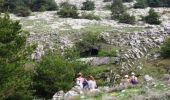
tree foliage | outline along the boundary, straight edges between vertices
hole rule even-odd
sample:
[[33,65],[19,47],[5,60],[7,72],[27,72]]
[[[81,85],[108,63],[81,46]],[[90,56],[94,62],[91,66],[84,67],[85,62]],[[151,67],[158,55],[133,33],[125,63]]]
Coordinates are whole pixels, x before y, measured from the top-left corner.
[[84,10],[94,10],[95,9],[95,5],[93,1],[87,0],[84,2],[83,1],[83,5],[81,9]]
[[78,18],[78,16],[77,7],[74,5],[67,3],[69,2],[65,2],[61,4],[61,8],[58,13],[60,16],[61,17],[66,18],[70,17],[74,18]]
[[145,0],[136,0],[138,1],[134,4],[134,8],[145,8],[149,5],[147,5],[147,1]]
[[161,56],[165,58],[170,58],[170,38],[168,39],[167,39],[161,47]]
[[5,15],[5,17],[0,18],[0,84],[0,99],[4,99],[21,100],[26,99],[24,100],[31,99],[32,97],[32,92],[30,87],[31,85],[31,76],[29,71],[26,71],[24,66],[27,60],[27,55],[30,54],[31,50],[31,49],[26,47],[26,39],[28,35],[29,34],[21,30],[21,26],[18,21],[11,21],[7,15]]
[[2,3],[0,2],[1,9],[0,10],[4,12],[11,12],[16,14],[17,15],[22,16],[26,16],[30,15],[30,11],[46,11],[57,10],[58,8],[58,7],[54,0],[4,0]]
[[123,0],[123,2],[133,2],[133,0]]
[[122,23],[131,24],[135,24],[136,20],[135,21],[135,16],[132,16],[127,13],[124,13],[124,15],[123,13],[121,17],[120,15],[119,22]]
[[87,68],[85,65],[81,64],[78,62],[74,61],[70,61],[64,58],[64,56],[61,56],[61,53],[55,52],[51,53],[50,53],[42,58],[42,60],[37,64],[36,69],[36,73],[34,76],[34,87],[36,90],[36,95],[39,97],[49,99],[54,95],[56,91],[62,90],[66,91],[72,88],[74,84],[74,80],[75,74],[81,71],[86,69]]
[[149,24],[153,24],[157,25],[161,23],[160,19],[160,15],[159,17],[158,13],[155,12],[154,9],[150,9],[149,14],[149,15],[143,18],[144,21]]
[[48,11],[57,10],[58,8],[58,7],[55,1],[53,0],[34,0],[34,1],[31,8],[33,12],[34,11]]
[[112,19],[116,19],[116,20],[120,18],[120,17],[125,11],[125,9],[123,5],[122,0],[114,0],[114,1],[111,6],[112,18]]
[[148,5],[151,7],[158,7],[162,6],[163,3],[162,0],[147,0]]

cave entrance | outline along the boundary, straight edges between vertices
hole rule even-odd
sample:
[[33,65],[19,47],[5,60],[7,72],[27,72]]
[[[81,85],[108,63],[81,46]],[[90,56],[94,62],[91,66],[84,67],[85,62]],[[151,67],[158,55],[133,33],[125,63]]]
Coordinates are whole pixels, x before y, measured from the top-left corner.
[[99,51],[99,47],[95,48],[88,48],[88,49],[83,51],[83,52],[80,53],[80,57],[93,57],[98,55]]

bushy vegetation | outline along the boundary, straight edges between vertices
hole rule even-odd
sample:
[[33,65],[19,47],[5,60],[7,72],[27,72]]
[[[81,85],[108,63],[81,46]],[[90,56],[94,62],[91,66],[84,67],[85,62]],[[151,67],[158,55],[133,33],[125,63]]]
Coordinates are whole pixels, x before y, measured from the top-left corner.
[[163,4],[162,0],[147,0],[148,5],[151,7],[159,7],[163,5]]
[[137,0],[137,2],[134,6],[134,8],[144,8],[148,6],[151,7],[170,7],[170,1],[168,0]]
[[154,9],[150,9],[149,13],[150,14],[142,19],[146,22],[146,23],[151,24],[159,25],[161,23],[160,19],[160,15],[159,17],[158,13],[155,12]]
[[53,9],[53,11],[58,9],[58,7],[55,1],[53,0],[34,0],[32,1],[33,3],[31,6],[32,11],[52,11]]
[[131,24],[135,24],[136,20],[135,21],[135,16],[132,16],[127,13],[124,13],[124,15],[123,13],[121,17],[120,15],[119,22],[122,23]]
[[91,50],[95,48],[98,49],[100,45],[99,44],[100,40],[96,37],[98,37],[98,33],[94,33],[89,31],[88,32],[83,34],[82,39],[76,43],[76,47],[77,47],[80,53],[80,56],[92,56],[91,52],[92,54],[92,51]]
[[125,9],[121,0],[116,0],[112,3],[111,7],[112,17],[112,19],[117,20],[121,23],[134,24],[135,24],[135,20],[136,20],[134,16],[130,16],[127,12],[126,14],[126,9]]
[[133,2],[133,0],[123,0],[123,2]]
[[26,38],[28,35],[28,33],[21,30],[21,26],[18,21],[14,21],[10,20],[8,15],[3,16],[5,17],[0,18],[0,84],[0,99],[5,100],[26,100],[33,99],[31,85],[32,81],[31,77],[31,73],[30,71],[25,69],[25,64],[28,60],[28,56],[32,50],[31,51],[31,47],[26,47]]
[[58,13],[60,16],[60,17],[67,18],[69,17],[74,18],[78,18],[78,16],[77,7],[74,5],[67,3],[69,2],[65,2],[63,3],[62,3],[60,7],[61,7],[61,8]]
[[108,50],[103,50],[99,51],[98,56],[103,57],[115,57],[116,55],[116,49],[111,49],[110,51]]
[[170,58],[170,38],[168,39],[164,42],[164,43],[161,48],[161,53],[162,57],[166,58]]
[[87,0],[84,2],[83,1],[83,5],[81,9],[84,10],[94,10],[95,9],[95,5],[93,1]]
[[123,5],[122,0],[114,0],[114,1],[111,6],[112,18],[113,19],[114,19],[118,20],[123,13],[125,13],[125,9]]
[[80,18],[85,19],[96,20],[100,20],[101,18],[99,16],[95,15],[92,13],[82,13],[82,16],[81,14]]
[[145,0],[136,0],[138,1],[134,4],[134,8],[145,8],[149,5],[147,5],[147,1]]
[[61,53],[49,53],[49,54],[43,57],[41,61],[37,64],[36,69],[36,73],[33,78],[34,84],[34,88],[36,91],[36,95],[39,97],[48,99],[52,97],[55,93],[57,91],[62,90],[66,91],[70,89],[74,86],[74,80],[75,74],[82,70],[83,69],[84,71],[87,67],[75,61],[71,61],[67,60],[62,56],[61,57]]
[[16,1],[10,0],[3,0],[5,1],[1,2],[1,8],[0,10],[3,12],[9,12],[14,13],[20,16],[28,16],[30,13],[30,11],[46,11],[57,10],[58,8],[58,7],[54,0],[14,0]]
[[111,2],[113,0],[103,0],[103,2]]

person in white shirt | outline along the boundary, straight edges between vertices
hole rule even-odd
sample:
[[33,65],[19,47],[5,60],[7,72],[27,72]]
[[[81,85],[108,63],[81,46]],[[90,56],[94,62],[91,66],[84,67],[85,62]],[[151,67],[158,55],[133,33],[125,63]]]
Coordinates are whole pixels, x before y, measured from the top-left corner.
[[90,91],[96,90],[97,87],[95,79],[94,80],[93,76],[88,76],[88,87]]
[[82,73],[78,73],[77,75],[76,82],[76,86],[78,86],[82,89],[83,89],[83,85],[84,79],[82,75]]

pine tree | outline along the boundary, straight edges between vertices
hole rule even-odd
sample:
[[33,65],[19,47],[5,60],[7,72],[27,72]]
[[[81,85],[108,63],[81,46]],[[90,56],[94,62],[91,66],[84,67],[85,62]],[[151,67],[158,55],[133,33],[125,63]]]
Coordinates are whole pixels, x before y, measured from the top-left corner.
[[5,17],[0,18],[0,84],[0,99],[7,100],[5,99],[14,100],[25,100],[32,99],[32,91],[30,90],[31,82],[31,76],[28,71],[25,70],[24,65],[27,60],[27,54],[29,54],[28,49],[27,47],[26,49],[26,37],[29,35],[25,32],[21,31],[21,26],[17,20],[16,22],[9,19],[8,15],[5,15]]
[[121,15],[125,12],[125,7],[123,5],[122,0],[114,0],[111,6],[112,18],[113,19],[119,19]]

